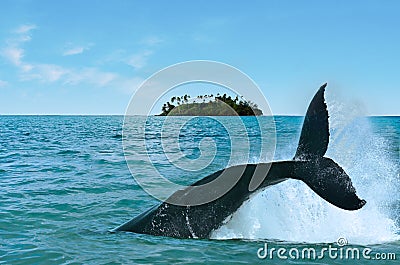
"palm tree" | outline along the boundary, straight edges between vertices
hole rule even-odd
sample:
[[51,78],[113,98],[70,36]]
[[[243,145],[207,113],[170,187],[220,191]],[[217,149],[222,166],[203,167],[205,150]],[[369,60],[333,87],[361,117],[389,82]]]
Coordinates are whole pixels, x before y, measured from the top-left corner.
[[168,111],[169,113],[175,106],[171,104],[168,102],[167,101]]

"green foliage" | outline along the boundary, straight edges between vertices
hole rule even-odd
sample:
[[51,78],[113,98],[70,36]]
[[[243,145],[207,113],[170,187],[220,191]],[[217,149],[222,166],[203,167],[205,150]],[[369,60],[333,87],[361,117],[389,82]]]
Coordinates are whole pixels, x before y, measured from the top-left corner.
[[[263,114],[262,112],[255,103],[246,101],[241,99],[237,96],[234,98],[225,94],[216,96],[212,95],[201,95],[191,102],[189,102],[190,96],[186,95],[179,97],[172,97],[170,102],[165,103],[162,108],[162,113],[158,116],[165,116],[169,115],[180,116],[233,116],[237,115],[242,116],[259,116]],[[201,101],[199,104],[196,100]],[[172,104],[176,102],[177,105]]]

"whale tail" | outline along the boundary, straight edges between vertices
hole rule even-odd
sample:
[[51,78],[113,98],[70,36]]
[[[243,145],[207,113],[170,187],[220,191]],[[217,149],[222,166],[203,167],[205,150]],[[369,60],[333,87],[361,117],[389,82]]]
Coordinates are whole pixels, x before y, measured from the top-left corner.
[[324,157],[329,143],[329,134],[328,113],[327,106],[324,99],[324,94],[327,83],[320,87],[312,100],[307,110],[303,125],[297,150],[293,159],[295,160],[294,178],[301,180],[307,184],[311,189],[324,199],[337,207],[347,210],[356,210],[361,208],[365,205],[366,201],[361,199],[356,195],[356,191],[352,184],[351,179],[341,167],[331,159]]
[[324,94],[327,83],[324,83],[319,89],[315,95],[310,103],[308,108],[306,114],[303,124],[299,142],[297,150],[293,160],[308,160],[318,158],[324,156],[327,150],[329,141],[329,129],[328,116],[329,118],[326,102],[325,104]]

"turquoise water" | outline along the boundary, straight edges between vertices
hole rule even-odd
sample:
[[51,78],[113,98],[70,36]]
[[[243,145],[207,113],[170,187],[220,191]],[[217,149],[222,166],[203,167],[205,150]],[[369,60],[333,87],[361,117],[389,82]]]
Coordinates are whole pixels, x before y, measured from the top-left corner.
[[[267,243],[269,248],[300,248],[311,247],[320,252],[324,247],[339,245],[332,243],[344,236],[350,245],[362,249],[368,247],[372,249],[372,253],[395,253],[400,260],[400,197],[398,190],[400,186],[399,165],[400,117],[375,117],[351,119],[338,118],[331,121],[331,138],[327,155],[339,163],[351,177],[359,195],[369,202],[361,211],[349,212],[334,208],[321,199],[302,183],[290,180],[273,187],[255,196],[235,213],[229,222],[213,233],[213,240],[177,239],[127,233],[109,233],[112,229],[157,203],[156,199],[150,196],[138,186],[131,175],[124,157],[122,141],[122,116],[0,116],[0,264],[129,264],[168,263],[189,264],[206,262],[212,264],[223,263],[314,264],[350,264],[359,263],[378,264],[365,259],[356,260],[335,259],[327,257],[318,260],[300,259],[282,260],[276,257],[263,259],[257,258],[257,251]],[[182,150],[172,148],[168,153],[181,152],[193,160],[201,157],[203,151],[198,147],[202,137],[211,137],[217,146],[215,159],[207,166],[195,174],[184,171],[170,164],[163,151],[157,128],[163,118],[155,116],[149,126],[153,126],[148,137],[147,150],[153,162],[160,171],[173,181],[189,183],[227,165],[231,151],[229,138],[225,129],[210,118],[196,118],[189,126],[170,129],[170,133],[180,131],[179,142]],[[281,117],[276,117],[277,145],[275,159],[291,159],[297,146],[302,117]],[[233,163],[258,162],[259,148],[259,130],[250,132],[250,157],[236,157]],[[148,165],[143,159],[144,154],[139,152],[128,161],[138,175],[146,176]],[[242,119],[249,129],[253,128],[254,117],[249,117]],[[379,264],[396,264],[396,261],[385,260]],[[134,117],[138,123],[143,121],[143,117]],[[227,117],[225,122],[236,122]],[[162,136],[168,140],[168,132]],[[140,144],[134,140],[131,144]]]

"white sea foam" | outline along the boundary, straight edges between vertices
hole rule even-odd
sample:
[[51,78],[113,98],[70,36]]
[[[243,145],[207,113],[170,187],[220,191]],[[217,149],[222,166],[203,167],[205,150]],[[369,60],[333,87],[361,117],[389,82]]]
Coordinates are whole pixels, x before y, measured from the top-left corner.
[[[269,188],[255,195],[240,208],[225,225],[213,232],[212,237],[218,239],[240,238],[251,239],[274,239],[298,242],[334,242],[341,237],[345,237],[350,244],[376,244],[400,239],[399,228],[395,221],[397,213],[395,207],[398,202],[399,181],[398,176],[399,168],[391,158],[385,140],[373,134],[368,119],[364,118],[356,118],[361,114],[353,105],[351,114],[346,109],[346,105],[334,101],[328,101],[328,107],[330,115],[330,143],[326,156],[333,158],[338,164],[342,166],[351,178],[360,198],[366,199],[367,203],[360,211],[348,211],[340,209],[328,203],[318,196],[303,182],[295,180],[289,180]],[[294,155],[291,153],[281,155],[290,159]],[[277,150],[277,152],[285,152],[285,150]]]

